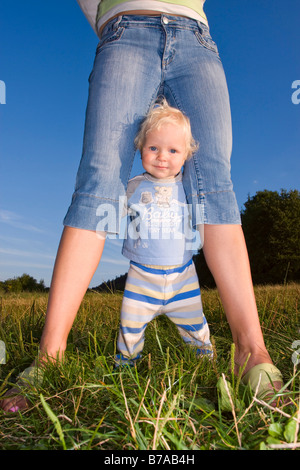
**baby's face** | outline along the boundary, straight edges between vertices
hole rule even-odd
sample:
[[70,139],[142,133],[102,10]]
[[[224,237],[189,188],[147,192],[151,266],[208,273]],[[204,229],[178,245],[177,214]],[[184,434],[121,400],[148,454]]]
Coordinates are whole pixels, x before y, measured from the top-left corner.
[[186,159],[187,150],[185,134],[182,127],[171,123],[163,124],[159,129],[154,129],[147,134],[142,152],[142,163],[145,170],[153,176],[157,178],[173,178],[179,173]]

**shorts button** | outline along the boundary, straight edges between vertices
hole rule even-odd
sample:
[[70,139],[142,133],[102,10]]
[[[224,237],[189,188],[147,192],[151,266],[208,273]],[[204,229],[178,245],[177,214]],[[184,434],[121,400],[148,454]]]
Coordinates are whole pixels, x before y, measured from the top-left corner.
[[166,26],[169,22],[168,18],[164,17],[163,16],[163,20],[162,20],[165,25],[166,23]]

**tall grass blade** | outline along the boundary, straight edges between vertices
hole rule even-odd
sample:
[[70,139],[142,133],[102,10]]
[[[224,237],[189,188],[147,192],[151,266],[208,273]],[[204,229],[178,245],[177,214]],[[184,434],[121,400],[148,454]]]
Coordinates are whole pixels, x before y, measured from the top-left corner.
[[64,450],[67,450],[66,443],[65,444],[64,434],[59,420],[50,407],[46,402],[42,394],[40,394],[40,396],[41,402],[45,411],[50,419],[54,425],[61,442]]

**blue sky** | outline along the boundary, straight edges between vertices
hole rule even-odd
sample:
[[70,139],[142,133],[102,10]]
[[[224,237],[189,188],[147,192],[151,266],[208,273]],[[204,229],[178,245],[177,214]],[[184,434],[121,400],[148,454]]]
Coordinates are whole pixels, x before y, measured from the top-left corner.
[[[18,1],[2,0],[0,24],[1,37],[0,56],[0,281],[27,273],[49,286],[65,213],[70,202],[81,151],[89,75],[92,67],[97,38],[75,0]],[[233,125],[232,176],[240,209],[246,200],[260,190],[300,189],[300,157],[299,144],[300,104],[292,103],[292,93],[296,103],[300,101],[300,95],[291,85],[300,78],[299,32],[300,6],[299,0],[207,0],[205,6],[213,38],[217,42],[227,78],[231,101]],[[121,242],[109,240],[106,245],[101,263],[90,285],[95,286],[126,272],[129,263],[121,256]],[[132,175],[139,173],[141,169],[139,162],[134,166]]]

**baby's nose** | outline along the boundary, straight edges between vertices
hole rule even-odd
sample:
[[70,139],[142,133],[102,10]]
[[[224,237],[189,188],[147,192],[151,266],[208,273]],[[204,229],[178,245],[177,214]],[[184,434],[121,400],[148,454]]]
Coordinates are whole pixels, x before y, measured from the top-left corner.
[[164,160],[166,159],[166,155],[164,151],[160,151],[158,154],[157,158],[160,160]]

